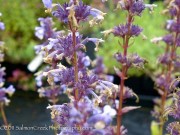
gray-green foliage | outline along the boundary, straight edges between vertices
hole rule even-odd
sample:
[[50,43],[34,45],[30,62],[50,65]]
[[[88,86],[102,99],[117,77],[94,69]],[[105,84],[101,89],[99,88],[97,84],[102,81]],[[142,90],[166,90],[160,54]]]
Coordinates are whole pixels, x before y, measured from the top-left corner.
[[[166,33],[163,29],[165,21],[165,17],[161,13],[163,9],[163,4],[159,2],[160,3],[155,3],[159,6],[155,9],[153,14],[149,14],[149,11],[147,10],[143,13],[141,17],[138,17],[135,19],[135,23],[140,26],[144,29],[143,34],[146,35],[148,39],[144,40],[140,37],[136,38],[133,42],[135,43],[130,47],[129,52],[135,52],[144,58],[148,61],[148,64],[146,64],[146,69],[149,71],[155,70],[157,66],[157,58],[160,53],[161,55],[161,53],[163,49],[156,45],[150,42],[151,39],[155,37],[164,35]],[[119,66],[113,57],[113,54],[118,51],[122,51],[119,49],[122,47],[117,48],[117,43],[122,41],[117,41],[120,39],[113,37],[111,34],[105,41],[102,46],[99,50],[98,55],[103,56],[105,61],[105,65],[108,67],[110,72],[113,73],[114,71],[113,66]],[[97,27],[94,28],[95,33],[101,33],[98,31],[101,31],[109,29],[114,27],[114,26],[124,22],[125,16],[125,15],[121,13],[122,12],[118,10],[118,11],[107,12],[107,14],[105,17],[105,19],[102,24],[101,28]],[[139,70],[137,73],[136,70],[131,70],[130,73],[131,75],[135,75],[139,74]],[[98,35],[99,37],[103,35]]]

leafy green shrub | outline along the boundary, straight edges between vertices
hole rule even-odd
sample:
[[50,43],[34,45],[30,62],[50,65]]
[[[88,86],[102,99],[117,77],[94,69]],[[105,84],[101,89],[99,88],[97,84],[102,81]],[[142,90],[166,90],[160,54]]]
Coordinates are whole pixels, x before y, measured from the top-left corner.
[[8,0],[4,1],[5,0],[0,0],[1,6],[1,12],[3,13],[2,20],[4,21],[6,28],[6,30],[2,33],[1,37],[2,37],[5,43],[5,45],[8,49],[6,52],[6,60],[12,62],[19,63],[19,62],[23,63],[27,63],[32,58],[34,53],[33,46],[36,42],[36,38],[34,36],[34,29],[37,24],[37,19],[40,14],[42,11],[43,6],[44,5],[40,4],[41,0],[30,0],[32,1],[26,0],[15,0],[17,1],[12,0]]

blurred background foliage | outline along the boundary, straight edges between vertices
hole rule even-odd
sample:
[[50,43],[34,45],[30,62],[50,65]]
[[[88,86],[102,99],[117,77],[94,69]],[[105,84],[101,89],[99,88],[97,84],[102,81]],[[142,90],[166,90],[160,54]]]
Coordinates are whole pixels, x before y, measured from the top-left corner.
[[[33,46],[42,43],[34,35],[34,31],[35,27],[39,25],[38,18],[48,16],[49,14],[44,13],[44,8],[41,0],[9,0],[3,1],[5,0],[0,0],[1,6],[0,12],[3,14],[2,19],[6,26],[6,30],[0,33],[0,36],[5,43],[5,44],[8,49],[6,52],[6,61],[13,63],[20,63],[27,64],[35,57]],[[142,14],[142,17],[137,17],[135,23],[139,25],[144,28],[143,33],[149,38],[146,40],[144,40],[140,37],[134,39],[134,44],[129,51],[138,53],[141,56],[147,59],[149,63],[147,65],[148,71],[155,70],[156,64],[156,60],[157,56],[162,52],[162,48],[158,47],[150,42],[151,38],[164,35],[165,31],[163,31],[165,17],[161,13],[163,6],[162,1],[155,4],[159,5],[155,10],[153,14],[149,14],[147,10]],[[107,13],[104,20],[101,25],[90,28],[87,25],[89,24],[83,24],[83,34],[87,35],[90,37],[95,37],[104,38],[100,32],[114,27],[114,26],[119,24],[125,22],[125,14],[118,10],[116,12],[113,7],[117,6],[111,2],[113,1],[108,1],[105,6],[100,1],[96,1],[82,0],[87,3],[92,2],[93,6],[97,7],[102,9],[102,11]],[[105,64],[109,69],[109,73],[114,73],[114,68],[113,70],[114,64],[117,68],[119,66],[113,58],[113,54],[118,51],[121,51],[117,44],[119,39],[114,37],[110,35],[101,46],[97,55],[104,56]],[[137,74],[136,70],[132,70],[130,73],[134,75]],[[65,26],[57,24],[55,25],[60,29]],[[54,0],[54,2],[63,2],[67,0]]]

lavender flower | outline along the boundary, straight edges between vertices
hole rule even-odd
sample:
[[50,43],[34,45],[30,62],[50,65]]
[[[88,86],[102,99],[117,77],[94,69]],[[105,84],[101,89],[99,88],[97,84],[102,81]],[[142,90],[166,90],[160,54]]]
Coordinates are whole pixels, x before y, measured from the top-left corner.
[[86,21],[89,15],[90,15],[91,7],[87,5],[85,5],[81,0],[77,6],[75,6],[75,10],[74,8],[75,12],[75,16],[77,20],[77,22],[82,21]]
[[143,2],[139,0],[139,1],[133,3],[131,7],[130,6],[130,10],[132,14],[140,16],[142,12],[145,8],[145,6]]
[[62,6],[59,4],[56,6],[57,8],[58,9],[52,12],[53,16],[54,16],[60,20],[61,21],[65,23],[68,23],[68,18],[69,12],[67,8],[68,7],[69,7],[71,6],[67,3],[63,4]]
[[170,134],[171,135],[179,135],[180,133],[180,123],[178,122],[173,122],[169,124],[167,128],[167,129]]
[[[101,82],[100,85],[102,87],[97,87],[105,90],[102,92],[101,98],[103,103],[107,103],[104,101],[108,101],[113,102],[112,106],[116,108],[117,112],[117,123],[116,134],[126,134],[127,129],[123,132],[121,128],[122,128],[121,121],[123,112],[124,113],[126,113],[131,110],[139,108],[140,107],[126,107],[122,108],[124,99],[134,96],[138,96],[130,89],[131,88],[125,87],[125,80],[127,79],[127,75],[129,68],[134,67],[143,68],[145,63],[147,61],[136,54],[130,54],[129,55],[128,50],[130,46],[130,39],[139,36],[143,30],[143,29],[138,26],[133,24],[136,15],[137,16],[141,16],[142,13],[145,8],[153,9],[153,5],[147,5],[142,2],[144,1],[128,0],[120,0],[117,5],[117,9],[120,8],[121,10],[125,10],[127,14],[125,15],[127,16],[126,21],[124,24],[120,24],[111,29],[102,32],[105,36],[109,35],[111,33],[115,36],[120,38],[121,40],[122,38],[122,42],[123,43],[119,42],[123,50],[121,53],[117,52],[114,56],[117,61],[121,66],[121,70],[115,68],[115,71],[120,78],[121,80],[119,86],[116,86],[105,82],[105,84]],[[118,105],[117,107],[115,103],[116,103],[115,98],[117,97],[119,98]]]
[[126,65],[128,68],[132,66],[137,67],[143,68],[145,63],[146,63],[145,59],[140,58],[137,54],[132,54],[128,56],[124,56],[120,53],[116,53],[115,56],[116,60],[122,64],[122,65]]
[[173,43],[173,35],[171,34],[167,34],[169,35],[164,36],[162,40],[168,45],[172,45]]
[[52,8],[52,0],[42,0],[43,3],[45,7],[49,9]]
[[36,38],[37,36],[40,40],[44,39],[47,39],[53,37],[54,37],[55,32],[54,32],[52,28],[53,24],[52,18],[46,17],[48,18],[39,18],[38,20],[40,23],[40,27],[36,27],[35,29],[36,33],[35,31]]
[[5,26],[3,22],[0,22],[0,30],[4,30],[5,28]]
[[[109,126],[112,120],[111,115],[110,117],[107,113],[103,113],[100,109],[99,112],[97,107],[97,109],[93,107],[93,105],[90,100],[86,97],[80,101],[77,105],[78,107],[78,111],[74,104],[72,103],[67,104],[50,106],[47,108],[52,110],[51,115],[52,119],[57,122],[59,123],[59,125],[66,127],[75,127],[75,125],[79,125],[84,119],[88,119],[87,120],[82,126],[81,124],[81,129],[88,129],[86,130],[79,130],[80,133],[84,135],[87,134],[102,133],[109,133],[113,134],[113,131],[111,127]],[[78,133],[78,129],[74,128],[74,130],[62,130],[60,134],[76,134]],[[92,114],[96,113],[95,114],[95,115]]]
[[131,37],[137,36],[142,32],[142,28],[137,27],[139,26],[134,25],[130,26],[130,29],[128,24],[125,25],[121,25],[114,27],[113,32],[114,35],[117,36],[124,37],[125,35],[129,35]]

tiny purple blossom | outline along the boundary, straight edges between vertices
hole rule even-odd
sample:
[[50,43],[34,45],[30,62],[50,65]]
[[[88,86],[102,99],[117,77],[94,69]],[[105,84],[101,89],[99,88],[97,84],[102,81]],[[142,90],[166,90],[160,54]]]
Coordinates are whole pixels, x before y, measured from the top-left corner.
[[51,9],[52,7],[52,0],[42,0],[43,3],[46,8]]
[[143,2],[139,0],[140,1],[135,1],[130,8],[130,10],[132,14],[140,16],[142,12],[145,8],[145,6]]
[[83,3],[81,0],[77,6],[75,6],[75,16],[78,22],[81,21],[86,21],[88,17],[90,14],[91,7],[87,5],[83,4]]
[[174,2],[179,8],[180,6],[180,0],[175,0]]
[[167,34],[169,35],[164,36],[162,40],[167,44],[170,45],[174,44],[173,43],[173,35],[171,34]]
[[4,30],[5,28],[5,26],[3,22],[0,22],[0,30]]
[[40,23],[40,27],[36,27],[35,29],[35,33],[36,37],[37,37],[42,40],[43,38],[47,40],[49,38],[51,38],[55,36],[55,32],[52,27],[53,25],[53,23],[52,18],[48,17],[46,18],[39,18],[38,20]]
[[121,25],[114,27],[113,32],[113,33],[115,36],[126,37],[124,36],[129,35],[131,37],[137,36],[141,33],[143,29],[138,26],[134,25],[130,26],[129,27],[127,23],[126,25]]
[[70,5],[68,3],[66,3],[62,5],[58,4],[57,7],[57,9],[56,10],[52,12],[52,15],[59,19],[61,21],[65,23],[68,23],[68,20],[69,10],[67,9]]
[[6,68],[2,67],[0,69],[0,84],[1,86],[3,82],[4,83],[5,70],[5,69]]
[[168,132],[172,135],[179,135],[180,133],[180,123],[178,122],[173,122],[171,123],[167,126],[167,128]]
[[180,23],[178,22],[173,22],[170,28],[171,31],[174,32],[180,33]]

